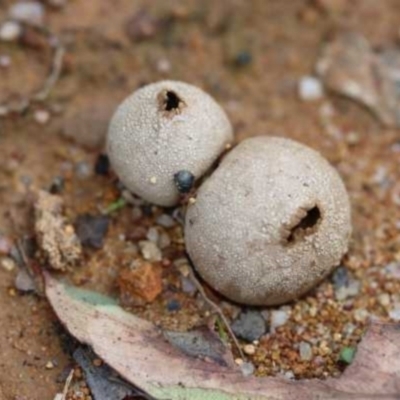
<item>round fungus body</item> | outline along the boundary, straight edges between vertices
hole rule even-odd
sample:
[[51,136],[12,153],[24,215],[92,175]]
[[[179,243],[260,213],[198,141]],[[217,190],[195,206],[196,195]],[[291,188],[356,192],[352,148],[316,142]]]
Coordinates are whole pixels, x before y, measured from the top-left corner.
[[297,298],[313,287],[337,265],[347,250],[351,229],[350,203],[344,184],[335,169],[317,152],[292,140],[274,137],[256,137],[244,141],[228,154],[217,169],[198,191],[196,202],[188,208],[185,226],[185,235],[187,250],[198,272],[215,289],[233,301],[251,305],[277,305]]
[[[112,165],[117,175],[127,188],[147,201],[164,206],[174,206],[179,200],[180,192],[187,190],[190,176],[195,180],[200,178],[212,165],[224,150],[233,140],[232,127],[224,111],[210,96],[200,89],[186,83],[174,81],[162,81],[144,87],[136,91],[119,106],[110,123],[107,140],[107,150]],[[177,185],[177,176],[182,178],[183,186]],[[181,171],[187,171],[184,178]]]

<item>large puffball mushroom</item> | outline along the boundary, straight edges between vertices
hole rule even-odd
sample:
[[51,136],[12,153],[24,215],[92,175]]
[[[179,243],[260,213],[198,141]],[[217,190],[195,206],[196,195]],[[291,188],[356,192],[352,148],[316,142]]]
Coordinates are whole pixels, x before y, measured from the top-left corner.
[[116,174],[127,188],[149,202],[164,206],[173,206],[178,202],[181,187],[177,182],[180,171],[187,175],[186,180],[192,175],[194,180],[199,179],[211,166],[233,139],[232,127],[225,113],[213,98],[197,87],[179,81],[162,81],[144,87],[136,91],[119,106],[111,120],[107,140],[107,151]]
[[186,247],[196,269],[209,285],[233,301],[251,305],[277,305],[297,298],[313,287],[337,265],[347,250],[351,229],[350,207],[348,195],[341,179],[337,172],[320,154],[304,145],[288,139],[273,137],[256,137],[244,141],[228,154],[210,178],[203,183],[198,192],[196,202],[188,208],[185,225]]

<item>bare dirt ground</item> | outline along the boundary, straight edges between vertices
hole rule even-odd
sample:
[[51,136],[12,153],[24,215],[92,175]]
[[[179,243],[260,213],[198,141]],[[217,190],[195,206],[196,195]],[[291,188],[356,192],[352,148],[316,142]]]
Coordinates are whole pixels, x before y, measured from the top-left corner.
[[[399,172],[398,131],[384,128],[363,108],[350,101],[327,94],[319,101],[305,103],[297,96],[297,83],[301,77],[312,74],[322,45],[334,32],[352,29],[365,35],[376,49],[399,41],[400,6],[396,0],[322,1],[293,0],[279,1],[160,1],[98,0],[94,1],[70,0],[61,8],[46,6],[45,25],[65,42],[66,52],[61,76],[47,100],[41,104],[34,104],[24,115],[14,114],[0,120],[0,236],[14,241],[25,235],[32,236],[32,218],[29,193],[35,188],[48,188],[56,176],[65,177],[65,188],[62,194],[69,218],[73,220],[83,212],[96,212],[117,198],[115,182],[110,178],[95,175],[92,170],[101,148],[90,150],[64,137],[61,132],[66,129],[78,131],[86,124],[101,133],[114,107],[126,96],[141,85],[165,78],[178,79],[200,86],[214,96],[226,110],[233,123],[238,141],[250,136],[265,134],[283,136],[298,140],[318,150],[336,166],[344,180],[352,199],[354,231],[350,253],[343,263],[362,286],[350,302],[336,302],[331,281],[325,282],[314,292],[297,304],[291,305],[291,327],[267,338],[253,359],[258,375],[277,374],[276,364],[283,371],[292,371],[296,377],[322,377],[339,373],[335,360],[341,346],[336,346],[332,354],[317,353],[327,362],[320,369],[299,361],[290,343],[301,340],[292,327],[305,321],[311,326],[308,337],[318,337],[317,323],[327,326],[331,335],[340,334],[346,322],[354,324],[354,334],[345,345],[355,343],[360,337],[368,317],[388,319],[390,309],[400,302],[396,295],[399,284],[395,279],[382,276],[379,271],[400,259],[399,223],[400,210],[394,199]],[[65,383],[65,370],[74,363],[62,347],[59,325],[46,300],[35,294],[24,294],[15,289],[16,269],[0,268],[0,399],[21,400],[53,399]],[[121,234],[129,236],[136,223],[131,219],[132,210],[129,206],[114,216],[102,249],[87,251],[79,267],[70,277],[74,282],[97,290],[116,293],[115,277],[129,255],[119,239]],[[48,73],[52,55],[44,43],[32,36],[23,43],[0,43],[0,55],[10,55],[11,65],[0,69],[0,104],[27,95],[39,86]],[[152,309],[140,310],[142,314],[174,326],[196,325],[193,301],[184,306],[176,323],[160,303]],[[321,122],[321,107],[328,103],[334,108],[334,124],[342,134],[339,138],[329,134]],[[134,29],[128,37],[126,23],[142,10],[150,15],[149,30]],[[5,19],[12,1],[0,0],[0,20]],[[301,314],[305,308],[320,305],[317,315]],[[36,112],[49,111],[50,120],[42,124]],[[276,350],[274,366],[266,361],[271,348]],[[383,188],[378,174],[384,170],[388,184]],[[388,303],[383,301],[385,293],[391,296]],[[147,228],[150,220],[141,223]]]

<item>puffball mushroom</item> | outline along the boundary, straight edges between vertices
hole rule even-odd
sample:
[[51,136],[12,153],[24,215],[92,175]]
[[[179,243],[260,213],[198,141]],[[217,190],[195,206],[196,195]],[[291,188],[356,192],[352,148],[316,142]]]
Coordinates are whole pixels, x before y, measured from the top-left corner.
[[224,150],[233,140],[232,127],[223,109],[207,93],[196,87],[179,81],[162,81],[144,87],[136,91],[119,106],[111,120],[107,140],[107,150],[113,168],[120,179],[127,188],[149,202],[163,206],[173,206],[179,202],[180,188],[175,181],[180,171],[186,171],[197,180],[208,170]]
[[209,285],[233,301],[251,305],[277,305],[297,298],[313,287],[335,267],[347,251],[351,228],[350,203],[344,184],[335,169],[317,152],[292,140],[275,137],[257,137],[243,141],[225,157],[220,165],[198,190],[196,202],[188,208],[185,225],[186,248],[198,272]]

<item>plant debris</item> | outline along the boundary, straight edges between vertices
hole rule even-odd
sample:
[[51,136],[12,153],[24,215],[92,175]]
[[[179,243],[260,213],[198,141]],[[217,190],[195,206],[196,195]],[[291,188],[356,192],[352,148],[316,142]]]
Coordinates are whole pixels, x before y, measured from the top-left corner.
[[[319,380],[307,381],[290,381],[279,378],[258,378],[250,376],[245,377],[230,359],[229,365],[221,364],[209,359],[205,360],[188,354],[173,346],[154,325],[122,310],[111,300],[93,293],[61,284],[46,274],[46,295],[58,317],[74,337],[83,343],[91,346],[96,354],[125,379],[150,395],[162,399],[205,399],[216,398],[237,400],[266,399],[286,400],[295,398],[301,400],[321,398],[364,398],[376,397],[395,400],[400,395],[398,370],[400,370],[400,326],[395,324],[372,324],[358,347],[357,354],[352,363],[339,378],[330,378],[324,381]],[[225,357],[229,357],[229,352],[226,347]]]
[[57,270],[66,270],[67,267],[75,265],[79,260],[82,253],[82,249],[78,238],[72,225],[68,223],[62,213],[63,209],[63,201],[61,197],[57,195],[53,195],[47,192],[40,190],[37,194],[37,199],[35,205],[35,231],[39,245],[49,262],[50,267]]

